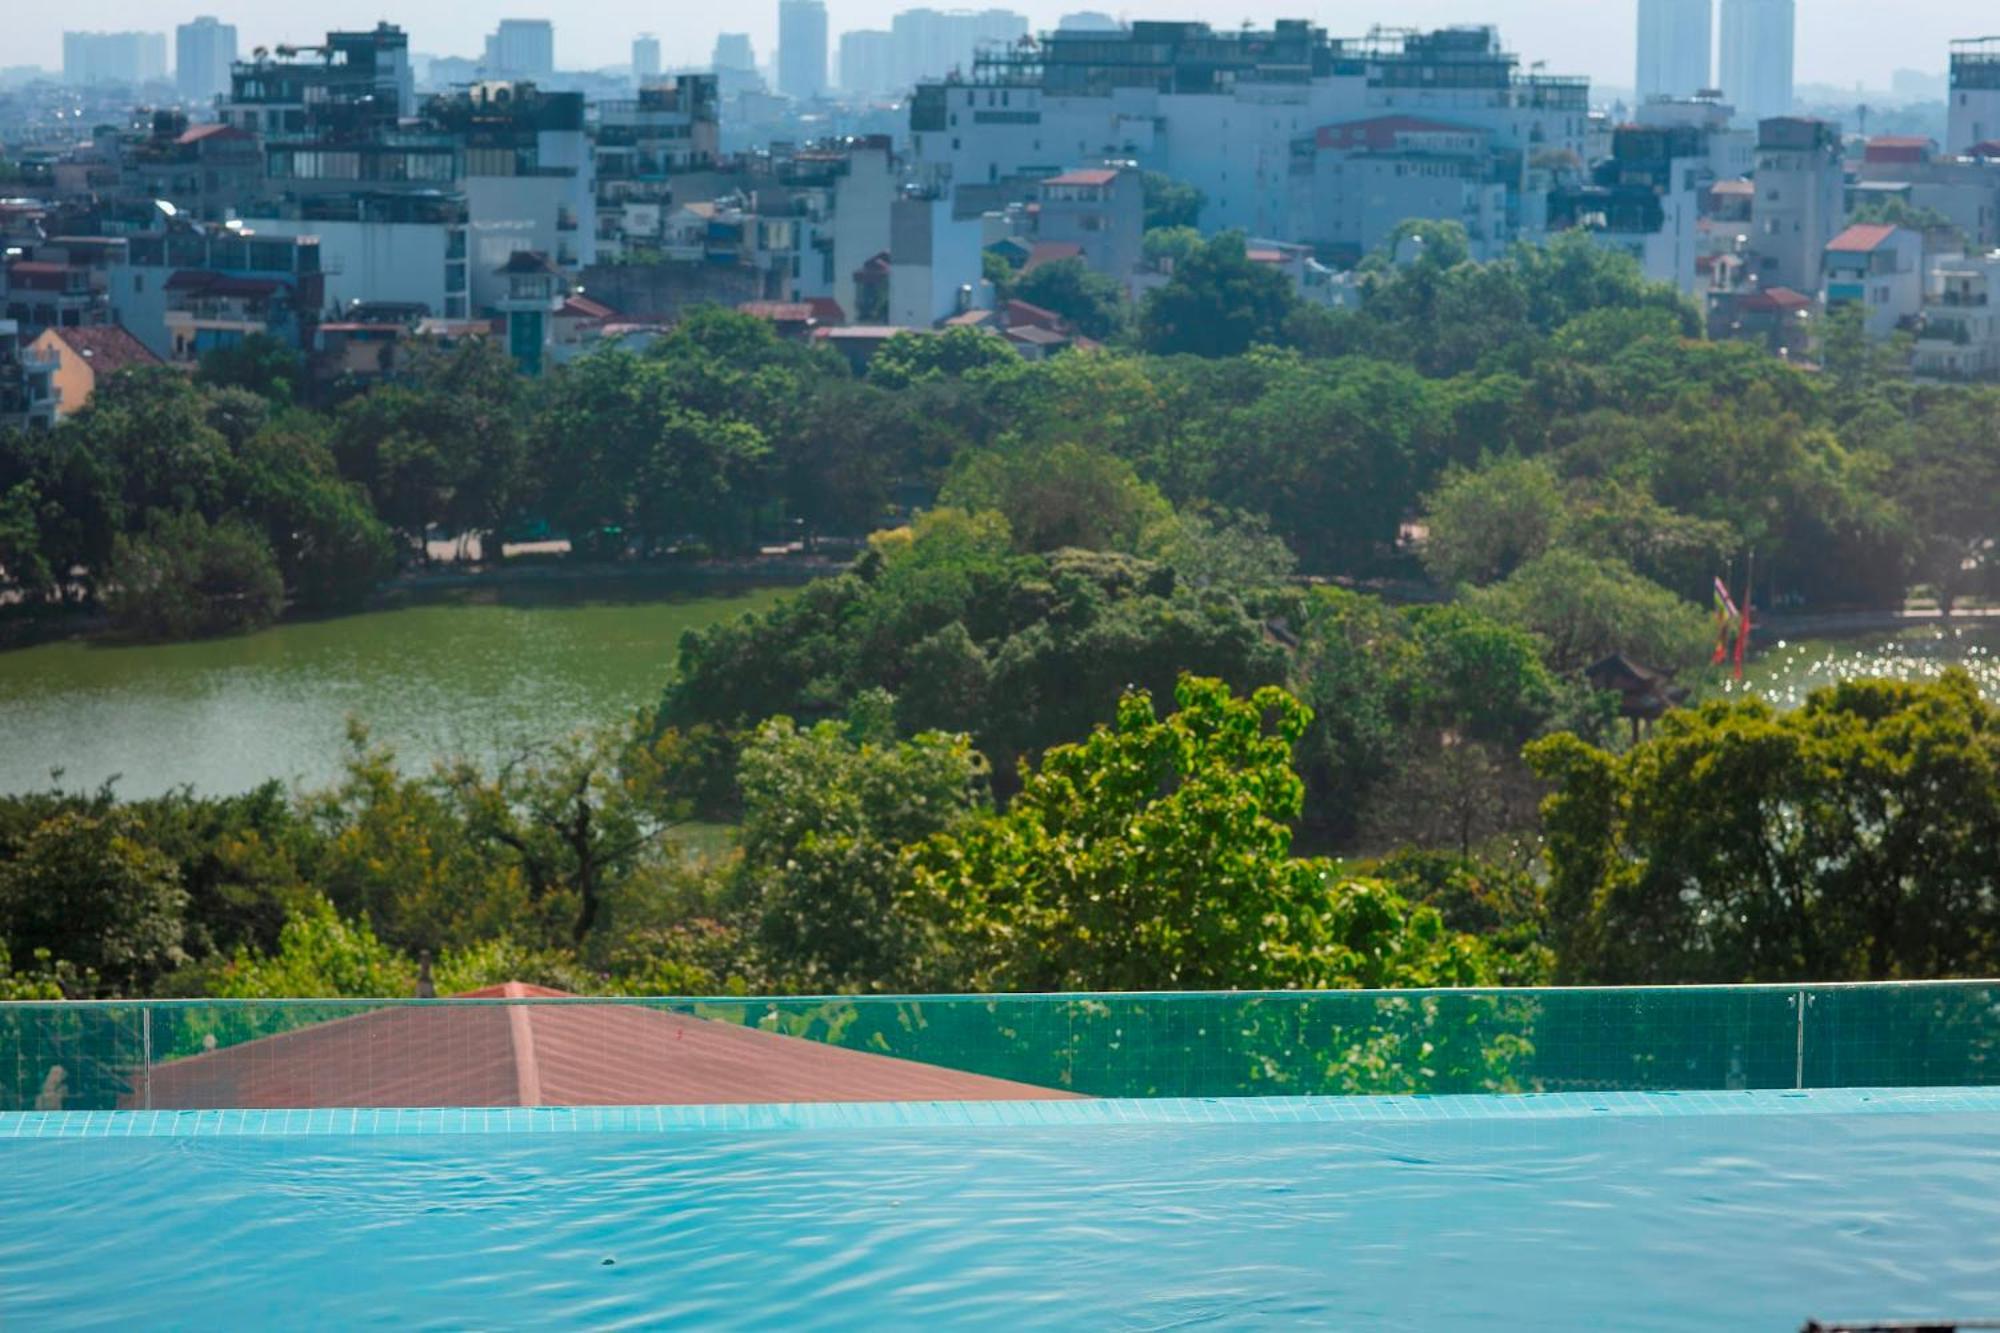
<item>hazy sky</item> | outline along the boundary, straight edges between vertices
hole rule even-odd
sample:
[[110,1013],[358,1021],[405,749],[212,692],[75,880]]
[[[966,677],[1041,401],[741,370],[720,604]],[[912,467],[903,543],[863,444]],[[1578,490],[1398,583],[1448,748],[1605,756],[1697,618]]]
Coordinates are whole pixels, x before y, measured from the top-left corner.
[[[384,17],[410,30],[413,48],[426,53],[476,55],[485,32],[501,17],[555,17],[558,65],[579,68],[625,63],[632,35],[648,29],[661,37],[668,63],[704,61],[718,29],[749,30],[761,60],[768,60],[775,29],[776,0],[735,4],[645,3],[640,0],[590,0],[578,6],[543,0],[449,0],[445,3],[331,0],[196,0],[186,8],[156,0],[75,0],[70,5],[20,0],[0,28],[0,64],[60,65],[60,33],[64,29],[160,29],[205,12],[237,24],[243,46],[309,40],[330,27],[370,26]],[[1288,4],[1278,0],[1161,0],[1122,9],[1102,0],[997,0],[1043,28],[1071,9],[1096,8],[1128,18],[1203,18],[1219,27],[1280,17],[1309,17],[1338,35],[1359,34],[1376,22],[1423,27],[1458,22],[1497,22],[1507,43],[1530,61],[1546,61],[1551,72],[1586,74],[1599,81],[1628,86],[1633,79],[1634,0],[1342,0],[1338,3]],[[2000,13],[1983,0],[1799,0],[1798,76],[1800,81],[1885,87],[1897,67],[1943,72],[1949,39],[2000,31]],[[893,12],[912,6],[912,0],[828,0],[831,30],[886,26]],[[985,7],[989,0],[960,0],[968,7]],[[958,7],[946,0],[929,0],[934,8]]]

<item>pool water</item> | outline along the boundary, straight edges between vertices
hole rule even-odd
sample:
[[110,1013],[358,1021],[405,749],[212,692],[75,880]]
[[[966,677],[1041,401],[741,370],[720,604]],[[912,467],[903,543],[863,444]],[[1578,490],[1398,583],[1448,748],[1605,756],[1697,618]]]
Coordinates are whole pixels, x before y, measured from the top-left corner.
[[0,1255],[0,1323],[12,1328],[104,1326],[698,1327],[1019,1326],[1147,1329],[1307,1324],[1412,1329],[1797,1327],[1806,1319],[2000,1315],[2000,1095],[1900,1093],[1706,1094],[1700,1099],[1453,1099],[1349,1106],[1192,1104],[1156,1112],[1091,1103],[1065,1109],[872,1108],[857,1116],[723,1117],[673,1111],[584,1122],[543,1112],[508,1112],[509,1131],[439,1132],[489,1121],[372,1118],[373,1132],[322,1132],[294,1117],[259,1133],[207,1112],[179,1117],[0,1117]]

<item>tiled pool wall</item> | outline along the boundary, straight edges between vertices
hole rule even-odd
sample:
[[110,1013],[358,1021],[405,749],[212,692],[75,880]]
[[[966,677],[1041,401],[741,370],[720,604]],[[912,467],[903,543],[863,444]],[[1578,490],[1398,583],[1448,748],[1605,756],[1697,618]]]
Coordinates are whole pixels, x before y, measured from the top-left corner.
[[953,1127],[1023,1128],[1213,1124],[1320,1124],[1625,1117],[1679,1117],[2000,1113],[2000,1089],[1977,1087],[1730,1091],[1556,1093],[1494,1095],[1113,1099],[1037,1102],[830,1103],[680,1106],[485,1108],[374,1108],[31,1112],[0,1113],[0,1139],[43,1138],[660,1133],[680,1131],[770,1131]]

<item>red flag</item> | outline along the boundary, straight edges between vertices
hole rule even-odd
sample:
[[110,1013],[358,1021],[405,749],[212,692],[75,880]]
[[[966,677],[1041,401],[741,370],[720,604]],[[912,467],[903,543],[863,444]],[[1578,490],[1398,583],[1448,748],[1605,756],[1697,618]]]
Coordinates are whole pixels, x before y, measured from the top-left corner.
[[1718,576],[1714,581],[1714,588],[1717,622],[1717,640],[1710,664],[1719,667],[1728,657],[1730,627],[1740,619],[1740,614],[1722,578]]
[[1751,598],[1751,588],[1746,584],[1745,596],[1742,603],[1740,627],[1735,647],[1734,678],[1739,681],[1743,678],[1745,656],[1752,629]]

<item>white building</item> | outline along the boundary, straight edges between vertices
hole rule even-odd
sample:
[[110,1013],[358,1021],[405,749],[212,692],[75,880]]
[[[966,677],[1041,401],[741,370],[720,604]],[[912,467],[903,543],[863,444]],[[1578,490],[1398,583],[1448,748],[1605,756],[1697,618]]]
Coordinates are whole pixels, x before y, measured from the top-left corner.
[[958,219],[948,198],[914,195],[894,200],[891,209],[889,323],[901,328],[928,329],[951,317],[990,305],[990,289],[982,280],[982,223],[978,217]]
[[1216,32],[1204,24],[1139,22],[1115,33],[1058,30],[1036,47],[981,60],[970,80],[919,85],[911,107],[912,151],[924,180],[946,189],[1052,175],[1070,163],[1120,157],[1192,184],[1207,197],[1200,225],[1292,240],[1294,150],[1324,127],[1397,114],[1483,128],[1511,163],[1504,180],[1509,227],[1538,235],[1545,219],[1543,198],[1556,172],[1581,169],[1589,126],[1588,85],[1584,80],[1519,73],[1517,57],[1501,49],[1493,29],[1471,28],[1335,40],[1303,20],[1281,20],[1269,31]]
[[1929,276],[1924,297],[1920,330],[1914,349],[1913,367],[1918,376],[1951,380],[2000,379],[2000,250],[1972,257],[1962,257],[1940,263]]
[[1815,119],[1780,117],[1763,120],[1759,127],[1750,249],[1754,258],[1749,278],[1762,288],[1781,286],[1810,295],[1820,291],[1825,248],[1845,226],[1844,162],[1839,134],[1832,125]]
[[464,319],[474,313],[470,300],[466,229],[462,218],[441,218],[436,221],[292,218],[258,218],[249,224],[258,234],[317,238],[323,268],[325,313],[333,317],[358,305],[421,305],[437,318]]
[[1989,37],[1954,42],[1951,53],[1947,153],[1954,156],[1968,153],[1975,145],[2000,140],[2000,38]]
[[778,91],[796,100],[810,101],[820,97],[826,92],[828,64],[828,38],[827,13],[822,0],[779,0],[779,28],[777,62]]
[[487,76],[499,78],[547,79],[555,70],[553,24],[547,20],[503,19],[486,39],[484,63]]
[[176,29],[176,86],[184,101],[208,104],[229,91],[231,68],[237,56],[237,33],[234,25],[224,24],[212,17],[201,17]]
[[1924,304],[1923,235],[1912,229],[1891,225],[1859,224],[1847,228],[1827,245],[1823,261],[1824,277],[1823,304],[1830,310],[1840,305],[1859,304],[1865,312],[1864,328],[1871,338],[1885,338],[1906,320],[1914,320]]
[[1686,98],[1712,87],[1713,0],[1638,0],[1636,95],[1641,104],[1657,97]]
[[847,170],[833,185],[830,224],[832,252],[831,295],[850,319],[857,317],[860,304],[854,274],[873,257],[890,251],[893,243],[892,218],[898,191],[896,163],[886,139],[857,142],[847,150]]
[[1035,235],[1038,242],[1077,246],[1078,256],[1089,269],[1120,282],[1130,293],[1132,278],[1142,258],[1144,223],[1143,186],[1139,170],[1127,163],[1094,168],[1077,168],[1038,183]]
[[1292,166],[1292,216],[1287,234],[1355,260],[1381,247],[1399,224],[1408,219],[1451,219],[1464,225],[1476,259],[1491,259],[1514,238],[1507,214],[1507,190],[1497,171],[1490,129],[1400,114],[1325,126],[1295,151]]
[[1754,125],[1767,119],[1791,114],[1794,86],[1795,0],[1720,0],[1718,80],[1721,92],[1735,106],[1743,123]]

